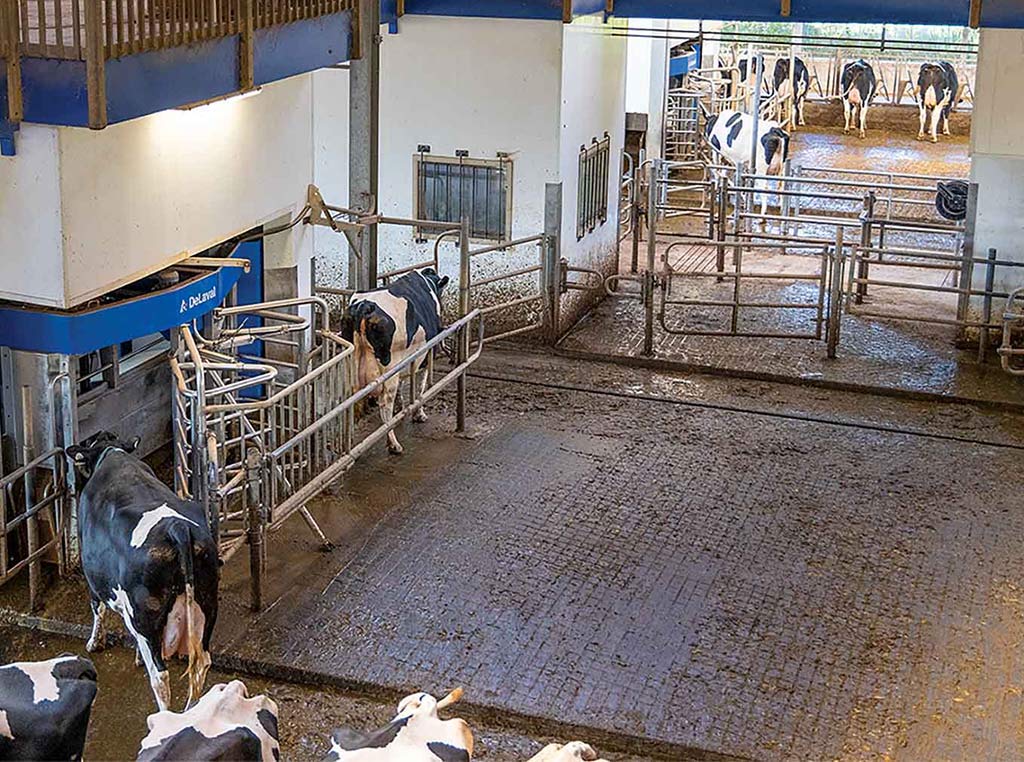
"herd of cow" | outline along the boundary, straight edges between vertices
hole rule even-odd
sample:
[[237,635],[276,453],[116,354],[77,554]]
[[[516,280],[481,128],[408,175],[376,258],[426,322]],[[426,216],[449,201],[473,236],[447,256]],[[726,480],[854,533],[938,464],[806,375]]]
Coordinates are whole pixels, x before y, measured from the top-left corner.
[[[923,139],[929,134],[932,142],[938,142],[938,130],[941,121],[943,134],[949,135],[949,114],[955,106],[959,91],[959,82],[955,69],[948,61],[921,63],[917,79],[916,96],[920,120],[918,139]],[[874,69],[867,61],[861,59],[847,63],[843,68],[840,76],[841,96],[844,108],[844,133],[858,126],[861,138],[866,136],[867,113],[877,91],[877,81]],[[809,71],[803,60],[798,57],[793,58],[794,74],[790,75],[790,59],[785,57],[776,60],[772,80],[774,91],[786,96],[792,87],[794,108],[799,126],[805,124],[804,106],[810,87]],[[737,64],[741,80],[745,81],[750,72],[747,58],[741,58]]]
[[[279,758],[277,706],[266,696],[249,697],[241,681],[217,685],[202,693],[211,663],[210,644],[218,612],[219,556],[202,506],[180,498],[133,452],[139,440],[125,441],[104,431],[66,450],[80,481],[77,509],[81,565],[90,596],[94,626],[85,648],[94,653],[106,645],[108,620],[118,614],[135,645],[137,661],[145,667],[158,710],[148,718],[148,735],[141,739],[138,760],[256,760],[270,762]],[[0,665],[0,760],[81,760],[97,684],[97,672],[90,660],[67,654],[45,661]],[[441,331],[440,295],[448,279],[426,267],[409,273],[382,288],[353,295],[341,329],[356,348],[360,387],[371,384]],[[474,737],[464,720],[440,720],[437,712],[460,698],[460,690],[439,701],[424,692],[405,697],[388,726],[369,733],[346,729],[333,733],[329,759],[338,762],[455,762],[472,759]],[[598,759],[591,746],[575,742],[549,745],[530,762],[568,762]],[[184,712],[172,712],[168,662],[176,656],[187,659],[188,697]],[[397,376],[376,389],[384,422],[390,422],[398,384]],[[397,454],[402,450],[392,431],[388,449]]]
[[[97,693],[97,673],[91,660],[66,654],[47,661],[13,663],[0,668],[0,760],[81,761],[93,703]],[[181,713],[162,710],[148,716],[148,733],[140,740],[136,762],[206,761],[277,762],[280,758],[277,704],[266,695],[249,696],[244,684],[238,680],[213,686],[194,704]],[[326,762],[469,762],[473,756],[474,734],[463,719],[441,720],[438,712],[461,698],[460,689],[439,700],[424,692],[406,696],[399,704],[390,723],[368,733],[344,727],[331,733],[325,757]],[[588,744],[576,741],[566,744],[549,744],[528,762],[604,762]]]

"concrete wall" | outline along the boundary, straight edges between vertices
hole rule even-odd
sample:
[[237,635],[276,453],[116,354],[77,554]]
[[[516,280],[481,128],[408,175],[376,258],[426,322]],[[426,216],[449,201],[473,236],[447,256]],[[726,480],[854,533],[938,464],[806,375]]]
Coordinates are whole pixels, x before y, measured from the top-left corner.
[[60,214],[60,190],[58,156],[58,132],[56,128],[24,124],[18,135],[18,155],[14,157],[0,157],[0,298],[18,301],[29,301],[50,306],[62,304],[64,279]]
[[[563,186],[563,208],[561,238],[561,254],[571,265],[600,271],[610,275],[616,269],[618,244],[617,237],[618,193],[622,150],[624,141],[626,89],[626,38],[606,35],[610,27],[591,17],[586,17],[564,27],[561,102],[560,176]],[[610,162],[608,182],[608,220],[577,241],[578,185],[578,159],[581,146],[589,146],[594,138],[601,139],[606,132],[610,137]],[[562,318],[567,327],[585,306],[580,296],[585,292],[574,292],[569,300],[563,299]]]
[[[983,29],[981,34],[971,140],[972,160],[972,179],[979,184],[979,204],[976,233],[976,256],[985,256],[990,246],[998,249],[999,257],[1024,262],[1024,129],[1024,102],[1019,96],[1024,79],[1024,31]],[[1020,269],[997,268],[996,289],[1008,290],[1024,284]],[[975,270],[975,284],[984,284],[984,267]]]
[[[558,180],[562,24],[546,21],[406,16],[401,21],[399,34],[385,36],[382,47],[380,209],[390,216],[411,217],[414,210],[413,158],[419,144],[430,144],[433,155],[452,156],[458,149],[468,150],[470,157],[494,159],[499,151],[511,155],[513,168],[512,237],[543,232],[544,183]],[[416,244],[411,228],[383,227],[379,235],[379,260],[381,272],[431,258],[433,243]],[[482,274],[501,260],[502,269],[536,258],[536,247],[530,246],[521,251],[482,257],[475,269]],[[441,270],[456,279],[458,266],[456,245],[441,243]]]
[[[19,293],[22,300],[65,307],[79,304],[276,217],[298,211],[313,175],[312,76],[303,75],[264,87],[257,95],[216,103],[188,111],[170,110],[97,131],[71,128],[52,130],[27,125],[19,142],[19,155],[0,163],[0,196],[18,196],[19,202],[0,205],[0,243],[5,251],[21,251],[21,257],[5,257],[0,267],[1,288]],[[19,273],[27,260],[33,263],[33,278],[27,284]]]
[[[314,175],[313,182],[319,187],[326,203],[337,206],[348,206],[349,164],[349,72],[344,69],[326,69],[312,73],[312,84]],[[345,237],[325,227],[317,226],[312,232],[313,253],[317,260],[317,278],[320,285],[335,287],[347,287],[349,251]]]

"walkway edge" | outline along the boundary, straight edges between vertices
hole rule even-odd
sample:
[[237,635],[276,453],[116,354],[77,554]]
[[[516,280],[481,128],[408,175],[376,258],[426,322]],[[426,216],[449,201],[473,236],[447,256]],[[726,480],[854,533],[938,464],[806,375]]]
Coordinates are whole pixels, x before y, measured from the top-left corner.
[[683,372],[784,384],[917,401],[971,405],[1001,412],[1024,413],[1024,402],[1014,402],[910,390],[891,387],[883,387],[817,378],[796,377],[754,370],[745,370],[671,360],[641,357],[631,355],[607,354],[557,347],[541,349],[545,353],[566,358],[609,363],[630,367],[636,367],[665,372]]

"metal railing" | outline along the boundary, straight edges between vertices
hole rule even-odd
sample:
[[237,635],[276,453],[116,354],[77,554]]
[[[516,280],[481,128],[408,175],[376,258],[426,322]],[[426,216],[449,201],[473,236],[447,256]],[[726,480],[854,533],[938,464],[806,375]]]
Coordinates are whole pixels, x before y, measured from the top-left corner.
[[1024,357],[1024,347],[1014,346],[1013,341],[1014,333],[1024,331],[1024,286],[1011,292],[1007,300],[1003,316],[1002,327],[1002,342],[997,351],[1003,368],[1008,373],[1018,376],[1024,376],[1024,366],[1014,359]]
[[0,586],[27,569],[29,577],[29,602],[31,611],[39,607],[42,589],[42,561],[48,557],[55,559],[61,573],[67,572],[70,543],[71,518],[74,510],[74,477],[64,452],[68,430],[63,421],[71,414],[66,405],[71,398],[70,378],[66,373],[60,373],[49,382],[54,446],[34,457],[31,444],[36,438],[33,429],[33,401],[30,387],[23,386],[21,391],[22,433],[23,450],[19,459],[23,465],[0,478]]
[[[306,505],[355,464],[358,458],[432,398],[462,377],[482,351],[460,353],[460,360],[439,379],[433,379],[433,352],[444,342],[453,340],[467,348],[475,322],[479,340],[484,336],[481,312],[475,310],[459,319],[365,387],[358,389],[353,345],[328,329],[328,305],[320,298],[310,297],[214,310],[210,337],[203,338],[186,325],[179,330],[179,351],[171,361],[174,378],[175,481],[178,492],[205,505],[223,560],[249,546],[252,606],[260,608],[269,534],[298,512],[323,544],[329,544]],[[400,374],[409,374],[410,402],[387,422],[364,434],[356,426],[356,406]],[[264,344],[264,356],[255,355],[248,348],[258,341]],[[416,370],[421,364],[429,382],[421,388]],[[465,406],[460,402],[460,425]]]
[[618,230],[617,239],[620,243],[631,234],[636,224],[635,213],[637,184],[635,163],[632,156],[623,150],[622,155],[622,170],[620,178],[618,214],[617,219]]

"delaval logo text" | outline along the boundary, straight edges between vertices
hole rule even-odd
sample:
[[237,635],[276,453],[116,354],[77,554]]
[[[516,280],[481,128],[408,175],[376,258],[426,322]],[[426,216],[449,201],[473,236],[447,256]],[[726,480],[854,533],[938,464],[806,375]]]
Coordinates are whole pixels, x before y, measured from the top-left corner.
[[217,299],[217,290],[215,286],[208,290],[201,293],[190,296],[186,299],[182,299],[179,312],[181,314],[193,309],[209,301]]

